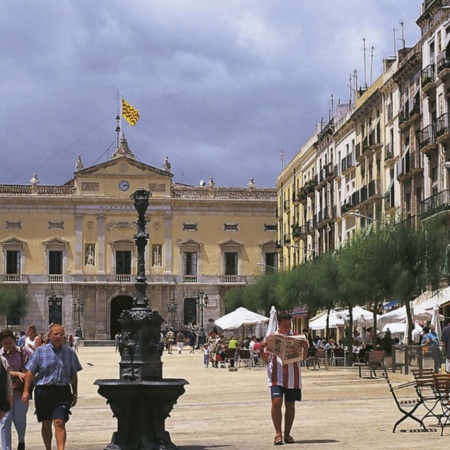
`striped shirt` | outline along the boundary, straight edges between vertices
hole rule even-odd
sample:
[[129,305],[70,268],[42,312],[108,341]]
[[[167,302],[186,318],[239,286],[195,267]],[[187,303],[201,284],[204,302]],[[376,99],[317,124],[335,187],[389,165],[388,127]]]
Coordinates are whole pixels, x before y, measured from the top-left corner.
[[82,367],[75,352],[69,346],[61,345],[58,350],[50,343],[36,349],[32,356],[28,361],[26,365],[26,369],[36,376],[35,385],[52,385],[63,386],[70,385],[72,380],[72,376],[82,369]]
[[301,370],[300,361],[289,364],[283,364],[280,358],[273,354],[269,354],[267,370],[268,376],[268,386],[281,386],[288,389],[301,389],[302,387]]

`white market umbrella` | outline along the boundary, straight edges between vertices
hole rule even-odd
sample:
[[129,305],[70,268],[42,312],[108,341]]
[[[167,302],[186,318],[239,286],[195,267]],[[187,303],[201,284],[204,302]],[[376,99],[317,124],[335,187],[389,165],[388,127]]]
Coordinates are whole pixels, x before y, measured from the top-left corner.
[[[324,312],[312,318],[309,322],[309,328],[314,331],[326,329],[327,313],[328,312]],[[335,310],[331,310],[329,316],[329,328],[337,328],[340,326],[344,326],[344,320],[342,316],[342,312],[336,312]]]
[[[392,334],[398,333],[401,334],[405,334],[405,337],[408,329],[408,325],[407,322],[393,322],[395,323],[391,323],[385,324],[381,331],[386,332],[388,328]],[[415,323],[415,327],[419,332],[422,331],[422,327],[419,324]]]
[[[352,307],[353,324],[359,326],[373,326],[373,312],[365,309],[359,306]],[[340,312],[336,312],[337,316],[347,321],[348,321],[350,317],[350,313],[348,309]]]
[[255,325],[261,322],[268,322],[269,318],[254,312],[242,307],[241,307],[230,313],[223,316],[215,321],[215,325],[219,327],[224,330],[231,330],[240,328],[241,326],[250,325]]
[[[401,322],[405,321],[407,317],[406,312],[406,307],[402,305],[402,307],[378,316],[377,328],[382,329],[384,325],[388,323]],[[426,321],[431,320],[432,315],[431,311],[426,311],[419,307],[415,307],[412,312],[412,316],[413,320],[422,320]]]
[[277,314],[276,307],[272,306],[270,312],[269,320],[266,332],[266,336],[268,336],[274,334],[277,330],[278,329]]
[[442,335],[441,323],[440,318],[441,317],[439,313],[439,306],[435,305],[433,309],[431,321],[431,324],[434,325],[436,333],[437,333],[439,339],[441,339]]

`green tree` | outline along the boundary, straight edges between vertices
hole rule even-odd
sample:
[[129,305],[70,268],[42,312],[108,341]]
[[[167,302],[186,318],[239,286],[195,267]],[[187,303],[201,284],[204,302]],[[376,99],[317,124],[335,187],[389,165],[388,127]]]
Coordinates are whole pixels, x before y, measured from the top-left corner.
[[20,318],[25,316],[27,312],[30,301],[29,296],[25,287],[21,286],[10,286],[0,285],[0,314],[9,317],[16,317]]
[[442,276],[442,270],[447,247],[447,235],[445,226],[441,219],[428,221],[417,228],[412,228],[406,220],[392,228],[390,235],[390,257],[393,262],[393,269],[391,275],[392,291],[393,297],[400,298],[406,309],[408,324],[408,342],[411,343],[411,332],[413,328],[413,319],[411,314],[410,301],[424,291],[428,289],[438,289]]

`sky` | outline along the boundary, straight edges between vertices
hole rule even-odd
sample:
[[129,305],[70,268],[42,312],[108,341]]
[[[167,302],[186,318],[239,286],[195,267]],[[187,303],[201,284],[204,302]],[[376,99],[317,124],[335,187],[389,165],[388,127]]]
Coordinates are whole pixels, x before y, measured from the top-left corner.
[[141,113],[135,128],[123,121],[122,128],[136,159],[153,167],[162,168],[165,156],[169,158],[174,181],[194,185],[213,178],[217,186],[243,187],[254,177],[256,187],[274,187],[284,164],[290,161],[314,132],[317,122],[329,120],[332,103],[348,103],[350,96],[350,76],[357,71],[358,85],[371,84],[381,73],[383,60],[402,47],[402,35],[407,46],[414,46],[420,38],[420,30],[415,22],[420,12],[422,0],[43,0],[1,1],[0,10],[0,129],[1,143],[0,184],[27,184],[35,172],[42,184],[63,184],[72,178],[79,153],[86,167],[106,161],[116,149],[117,98],[120,94]]

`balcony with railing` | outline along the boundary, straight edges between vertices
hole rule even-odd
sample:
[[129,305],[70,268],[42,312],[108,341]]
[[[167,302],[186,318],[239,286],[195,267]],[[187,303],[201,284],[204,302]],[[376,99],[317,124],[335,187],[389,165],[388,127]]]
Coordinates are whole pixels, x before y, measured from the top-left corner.
[[64,282],[64,278],[62,274],[51,274],[53,275],[48,275],[48,282],[51,283],[62,283]]
[[449,140],[450,140],[450,113],[444,113],[444,114],[437,118],[436,127],[436,142],[441,143],[443,143]]
[[345,175],[347,171],[351,170],[350,169],[354,168],[355,165],[355,161],[352,153],[349,154],[341,160],[341,171],[342,175]]
[[352,204],[350,199],[348,199],[348,200],[341,204],[341,215],[345,214],[346,213],[355,207],[354,206],[353,204]]
[[423,220],[432,216],[439,213],[450,210],[450,190],[444,190],[422,201],[420,207],[421,219]]
[[17,274],[0,274],[0,282],[13,283],[28,283],[29,281],[28,277],[27,275]]
[[112,275],[107,275],[106,278],[107,282],[124,283],[130,283],[133,281],[132,276],[131,274],[114,274]]
[[332,213],[332,208],[331,208],[327,206],[325,208],[318,212],[315,216],[315,221],[316,223],[319,227],[327,224],[332,218],[331,211]]
[[420,148],[423,153],[427,153],[433,150],[437,149],[436,136],[436,129],[435,125],[431,124],[420,130],[420,140],[419,144]]
[[319,170],[315,177],[316,187],[319,186],[323,185],[326,181],[328,181],[332,179],[334,174],[333,169],[331,164],[328,164],[323,166],[323,168]]
[[447,55],[445,50],[438,56],[437,63],[437,73],[439,78],[443,80],[449,76],[450,74],[450,59]]
[[197,283],[198,278],[197,275],[183,275],[183,283]]
[[387,106],[386,110],[387,118],[388,121],[392,120],[393,116],[393,103],[389,103]]
[[388,160],[393,158],[394,156],[393,147],[391,143],[387,143],[386,145],[385,143],[385,151],[384,156],[385,160]]
[[422,69],[421,78],[421,80],[422,92],[426,93],[435,88],[435,80],[436,82],[435,73],[435,66],[433,63]]
[[315,189],[317,185],[317,183],[315,179],[310,179],[304,184],[303,188],[307,196],[311,197],[314,196]]
[[397,163],[397,178],[401,181],[417,173],[422,173],[423,169],[423,165],[422,156],[420,152],[416,151],[414,152],[407,152]]
[[246,284],[247,280],[245,276],[239,275],[223,275],[218,277],[218,283],[229,284]]

